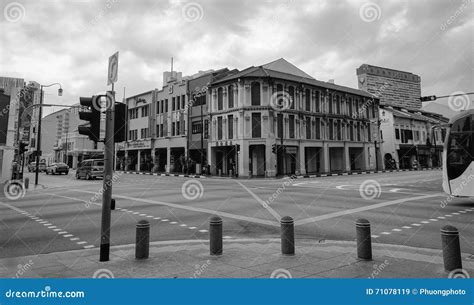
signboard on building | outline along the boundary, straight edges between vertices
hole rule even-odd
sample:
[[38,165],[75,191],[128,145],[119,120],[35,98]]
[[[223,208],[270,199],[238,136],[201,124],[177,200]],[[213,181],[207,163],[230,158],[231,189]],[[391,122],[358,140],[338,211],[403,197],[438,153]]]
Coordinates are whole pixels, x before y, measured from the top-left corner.
[[140,141],[135,141],[129,142],[127,143],[128,149],[150,149],[151,147],[151,140],[138,140]]

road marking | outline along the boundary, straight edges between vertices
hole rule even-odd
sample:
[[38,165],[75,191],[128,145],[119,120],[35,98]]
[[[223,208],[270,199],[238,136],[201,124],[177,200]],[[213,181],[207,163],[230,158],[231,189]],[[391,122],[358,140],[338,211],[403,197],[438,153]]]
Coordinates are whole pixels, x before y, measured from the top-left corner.
[[407,229],[411,229],[411,227],[409,226],[404,226],[401,228]]
[[192,227],[190,227],[188,228],[193,230],[197,228],[198,227],[194,227],[195,226]]
[[[115,198],[119,198],[128,200],[133,201],[142,202],[150,204],[167,206],[173,208],[187,210],[189,211],[205,213],[211,215],[215,215],[228,218],[260,224],[268,225],[276,227],[280,227],[280,223],[278,222],[251,217],[235,214],[208,209],[191,206],[184,205],[152,200],[148,199],[131,197],[122,195],[114,195]],[[95,192],[77,189],[69,189],[69,191],[73,191],[82,193],[95,194]],[[435,194],[430,196],[435,197]]]
[[87,245],[82,247],[85,249],[88,249],[96,247],[93,245]]
[[397,192],[401,190],[400,188],[397,188],[389,190],[389,192]]
[[262,207],[266,209],[278,222],[280,221],[282,217],[272,208],[264,201],[253,192],[249,189],[243,184],[239,181],[236,181],[239,185],[247,191],[256,201],[262,205]]
[[455,212],[450,214],[454,215],[460,215],[460,213],[459,213],[458,213]]
[[158,220],[162,218],[159,217],[155,217],[152,219]]
[[143,217],[144,216],[148,216],[145,214],[139,214],[139,216]]
[[141,214],[138,212],[133,212],[134,216],[135,215]]
[[437,217],[437,218],[441,219],[445,219],[445,217],[441,216]]
[[199,230],[199,232],[203,233],[207,233],[208,231],[209,230],[201,229],[203,230]]
[[396,229],[392,229],[392,231],[399,232],[403,230],[400,229],[394,228]]
[[460,211],[458,212],[460,213],[468,213],[466,211],[462,210]]
[[421,226],[421,224],[415,223],[410,225],[414,226]]
[[64,235],[62,236],[68,238],[74,236],[73,234],[65,234],[67,235]]
[[73,237],[75,238],[70,238],[71,241],[75,241],[81,239],[77,237]]
[[223,239],[230,239],[233,237],[229,236],[223,236]]
[[451,215],[447,214],[444,216],[449,217],[454,217]]
[[428,222],[430,221],[421,221],[421,223],[426,224],[430,223]]
[[400,204],[416,200],[444,196],[446,195],[440,193],[438,194],[426,195],[414,197],[400,199],[384,202],[362,207],[346,210],[336,212],[301,220],[295,222],[295,225],[301,225],[311,223],[318,221],[330,219],[342,216],[348,215],[365,211],[379,208],[393,205]]
[[48,226],[49,229],[53,229],[58,227],[53,225],[52,226]]
[[148,215],[147,218],[153,218],[155,216],[151,215]]
[[177,224],[177,222],[173,221],[174,222],[170,222],[170,224]]
[[371,235],[373,239],[374,238],[378,238],[380,236],[378,235]]
[[160,221],[164,222],[168,222],[170,220],[166,219],[163,219]]
[[392,233],[388,232],[381,232],[380,234],[386,235],[390,235]]
[[188,225],[184,224],[179,225],[182,227],[188,227],[186,226]]
[[76,243],[79,245],[88,243],[85,241],[81,241]]
[[53,224],[49,223],[45,223],[44,226],[51,226]]
[[54,231],[58,232],[56,231],[61,231],[63,229],[57,228],[52,230]]
[[69,232],[65,231],[61,231],[57,233],[61,235],[63,234],[67,234]]
[[428,219],[433,222],[439,221],[438,220],[438,219]]

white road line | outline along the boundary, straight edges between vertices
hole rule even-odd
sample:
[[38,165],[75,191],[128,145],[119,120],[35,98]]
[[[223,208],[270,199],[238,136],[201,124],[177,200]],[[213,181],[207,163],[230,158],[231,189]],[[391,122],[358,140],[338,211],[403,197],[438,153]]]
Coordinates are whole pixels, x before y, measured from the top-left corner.
[[189,229],[193,229],[192,230],[196,229],[196,227],[189,227]]
[[460,211],[458,212],[460,213],[468,213],[466,211],[462,210]]
[[68,238],[74,236],[73,234],[65,234],[67,235],[64,235],[62,236]]
[[61,231],[57,233],[63,235],[61,234],[66,234],[69,232],[65,231]]
[[232,237],[230,236],[223,236],[223,239],[232,239]]
[[55,225],[51,226],[48,226],[49,229],[53,229],[58,227],[57,226],[53,226]]
[[52,230],[54,231],[61,231],[63,229],[57,228],[55,229]]
[[404,226],[401,228],[407,229],[411,229],[411,227],[409,226]]
[[138,212],[133,212],[134,216],[135,215],[141,214]]
[[70,238],[71,241],[75,241],[81,239],[77,237],[73,237],[75,238]]
[[374,238],[378,238],[380,236],[378,235],[371,235],[373,239]]
[[392,233],[388,232],[381,232],[380,234],[386,235],[390,235]]
[[421,226],[421,224],[416,223],[414,223],[410,225],[414,226]]
[[438,220],[438,219],[428,219],[433,222],[439,221]]
[[166,219],[163,219],[160,221],[164,222],[168,222],[170,220]]
[[455,212],[450,214],[454,215],[460,215],[460,213],[459,213],[458,213]]
[[79,245],[88,243],[85,241],[81,241],[76,243]]
[[149,215],[148,214],[147,218],[153,218],[155,216]]
[[158,220],[162,218],[159,217],[155,217],[152,219]]
[[259,203],[273,216],[275,217],[275,218],[278,222],[280,221],[282,217],[272,208],[264,201],[253,192],[245,186],[245,185],[238,181],[235,181],[243,188]]
[[399,232],[403,230],[400,229],[394,228],[396,229],[392,229],[392,231]]
[[44,226],[51,226],[53,224],[49,223],[44,223]]
[[145,214],[139,214],[139,216],[143,217],[144,216],[148,216]]
[[296,221],[294,225],[301,225],[311,223],[318,221],[330,219],[338,217],[370,210],[388,206],[398,204],[400,204],[412,201],[423,199],[436,197],[445,196],[445,195],[440,193],[438,194],[430,195],[426,195],[414,197],[400,199],[389,201],[384,202],[362,207],[346,210],[341,211],[313,217],[303,220]]
[[451,215],[447,214],[444,216],[449,217],[454,217]]
[[428,222],[430,221],[421,221],[421,223],[426,224],[430,223]]
[[440,219],[444,219],[446,218],[442,216],[440,216],[436,218]]
[[177,224],[177,222],[173,221],[174,222],[170,222],[170,224]]
[[182,227],[188,227],[186,226],[188,225],[184,224],[179,225]]
[[208,231],[209,230],[202,229],[198,231],[202,233],[207,233]]
[[[255,223],[268,225],[276,227],[280,227],[280,223],[275,221],[267,220],[251,217],[235,214],[208,209],[195,207],[172,203],[152,200],[151,199],[137,198],[128,196],[118,195],[117,194],[113,196],[115,197],[137,202],[142,202],[151,204],[167,206],[173,208],[186,210],[196,212],[205,213],[211,215],[215,215],[223,217],[245,221]],[[95,194],[94,192],[90,191],[83,190],[77,189],[69,189],[69,191],[73,191],[82,193]],[[435,197],[435,194],[430,196]]]
[[93,245],[87,245],[82,247],[85,249],[88,249],[96,247]]

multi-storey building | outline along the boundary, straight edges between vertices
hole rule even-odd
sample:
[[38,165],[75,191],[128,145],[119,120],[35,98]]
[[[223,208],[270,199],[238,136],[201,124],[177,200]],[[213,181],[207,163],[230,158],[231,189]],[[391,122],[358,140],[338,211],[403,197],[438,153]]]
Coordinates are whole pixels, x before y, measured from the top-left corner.
[[441,156],[446,129],[439,124],[449,121],[441,116],[421,110],[421,78],[413,73],[364,64],[357,69],[359,89],[369,92],[380,99],[380,122],[381,152],[384,161],[383,166],[388,169],[395,168],[409,169],[415,166],[428,167],[434,167],[441,166]]
[[316,80],[282,58],[266,65],[251,67],[210,83],[209,106],[210,122],[210,138],[208,142],[208,156],[212,174],[228,175],[237,171],[240,176],[271,176],[287,174],[302,174],[355,171],[360,170],[375,169],[377,158],[373,141],[377,135],[378,105],[379,101],[367,92]]

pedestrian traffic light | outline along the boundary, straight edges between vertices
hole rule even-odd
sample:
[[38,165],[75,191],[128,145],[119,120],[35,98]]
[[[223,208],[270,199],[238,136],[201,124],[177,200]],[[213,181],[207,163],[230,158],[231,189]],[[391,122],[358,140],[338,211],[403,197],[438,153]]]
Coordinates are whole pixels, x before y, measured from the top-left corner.
[[272,146],[272,153],[276,154],[277,152],[277,146],[278,145],[274,144]]
[[115,107],[114,128],[114,142],[122,142],[126,140],[126,127],[127,119],[126,121],[127,108],[126,104],[122,103],[115,103]]
[[437,99],[438,98],[434,95],[430,95],[432,96],[426,96],[420,97],[420,101],[424,102],[429,101],[433,101]]
[[100,141],[100,120],[101,112],[99,107],[100,103],[98,103],[98,96],[93,96],[91,97],[80,97],[80,104],[84,109],[79,110],[79,116],[80,120],[88,121],[89,123],[78,126],[79,134],[88,136],[90,140],[96,142]]

